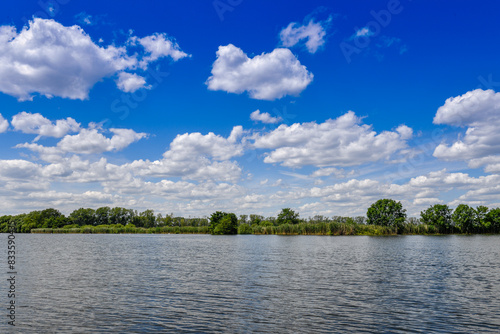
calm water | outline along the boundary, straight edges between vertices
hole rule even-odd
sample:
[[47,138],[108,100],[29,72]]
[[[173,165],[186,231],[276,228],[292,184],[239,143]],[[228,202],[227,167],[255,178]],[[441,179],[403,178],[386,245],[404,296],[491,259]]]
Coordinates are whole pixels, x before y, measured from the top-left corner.
[[[217,333],[336,333],[348,332],[371,333],[500,333],[500,236],[454,236],[436,237],[414,236],[397,237],[235,236],[181,235],[17,235],[18,253],[17,309],[16,330],[20,333]],[[6,280],[2,278],[1,308],[7,307]],[[6,317],[2,317],[0,332],[10,331]],[[7,234],[2,234],[0,247],[7,248]]]

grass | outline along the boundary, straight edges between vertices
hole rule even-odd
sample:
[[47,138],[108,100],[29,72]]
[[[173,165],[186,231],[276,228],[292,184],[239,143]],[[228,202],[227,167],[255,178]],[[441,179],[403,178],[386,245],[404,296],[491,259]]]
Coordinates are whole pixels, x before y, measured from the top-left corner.
[[[422,224],[406,224],[401,228],[372,225],[334,222],[321,222],[315,223],[284,224],[277,226],[264,226],[258,225],[252,226],[245,224],[240,225],[238,229],[238,234],[275,235],[327,235],[331,236],[348,235],[366,235],[370,236],[391,235],[403,234],[404,235],[420,235],[439,234],[439,230],[435,226]],[[84,226],[80,227],[70,226],[63,228],[46,228],[32,229],[30,233],[70,233],[93,234],[210,234],[208,226],[167,226],[147,228],[131,226],[115,225],[99,225],[97,226]]]

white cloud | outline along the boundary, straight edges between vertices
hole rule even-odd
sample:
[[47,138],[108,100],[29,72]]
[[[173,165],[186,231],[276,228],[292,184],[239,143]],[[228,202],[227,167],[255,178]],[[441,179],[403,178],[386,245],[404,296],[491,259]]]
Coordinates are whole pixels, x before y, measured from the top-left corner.
[[290,126],[282,124],[276,129],[266,134],[255,137],[254,147],[272,149],[274,150],[266,155],[264,162],[269,163],[280,163],[284,166],[293,167],[301,167],[307,165],[322,167],[329,166],[353,166],[389,158],[393,154],[405,148],[409,129],[398,127],[403,133],[387,131],[378,134],[368,125],[360,124],[362,120],[351,111],[333,120],[331,119],[319,124],[314,122],[306,123],[297,123]]
[[444,105],[439,108],[434,118],[434,124],[443,124],[464,127],[468,127],[463,138],[459,138],[452,144],[441,143],[436,147],[433,155],[439,159],[448,160],[459,160],[468,161],[470,168],[477,168],[486,164],[486,169],[492,171],[497,169],[494,165],[500,162],[498,154],[500,154],[500,133],[498,130],[500,127],[500,93],[496,93],[492,90],[486,90],[476,89],[463,95],[447,99]]
[[80,154],[92,154],[122,150],[131,144],[143,138],[147,137],[147,133],[137,133],[130,129],[118,129],[112,128],[108,130],[114,134],[111,138],[105,136],[96,128],[85,128],[75,135],[66,135],[58,142],[56,146],[48,147],[33,143],[18,144],[14,148],[26,148],[39,153],[42,159],[49,162],[56,162],[61,160],[65,154],[69,153]]
[[0,75],[2,79],[0,83],[0,92],[16,97],[20,100],[31,100],[35,92],[50,98],[56,96],[73,99],[86,99],[94,84],[106,77],[110,77],[125,70],[133,70],[139,65],[144,69],[149,63],[162,57],[169,56],[177,61],[182,53],[177,46],[172,44],[171,53],[167,52],[165,45],[169,43],[163,35],[155,35],[139,39],[139,43],[145,48],[146,54],[141,60],[141,54],[128,55],[126,47],[117,47],[113,45],[102,47],[94,43],[90,37],[77,25],[66,27],[53,20],[35,18],[29,22],[29,27],[25,27],[18,33],[14,26],[0,26]]
[[268,113],[267,112],[261,113],[260,110],[256,110],[250,114],[250,119],[254,121],[259,121],[266,124],[274,124],[278,123],[282,121],[282,117],[273,117]]
[[400,125],[397,129],[396,127],[396,132],[398,132],[401,136],[401,138],[405,140],[410,139],[412,138],[413,134],[413,129],[405,125]]
[[438,109],[433,121],[434,124],[443,124],[462,127],[467,126],[476,126],[491,122],[498,122],[500,119],[500,93],[495,93],[492,89],[488,90],[476,89],[460,96],[448,98],[443,106]]
[[39,175],[39,171],[40,165],[24,160],[0,160],[0,178],[21,179],[25,180],[28,179],[33,179]]
[[1,133],[5,132],[8,128],[9,127],[9,123],[6,119],[5,120],[1,114],[0,113],[0,133]]
[[325,27],[330,21],[331,19],[330,17],[327,21],[323,22],[315,22],[311,19],[307,25],[300,25],[295,22],[290,23],[287,27],[282,29],[280,33],[280,40],[282,45],[286,47],[292,47],[304,40],[306,40],[305,45],[310,53],[315,53],[325,42],[324,38],[326,34]]
[[211,132],[205,135],[198,133],[187,133],[176,137],[170,145],[170,149],[163,154],[163,159],[154,161],[144,160],[133,161],[129,167],[139,175],[145,176],[166,177],[181,177],[186,179],[201,180],[210,180],[236,182],[241,177],[241,169],[235,161],[227,161],[234,157],[242,155],[244,151],[243,144],[239,141],[244,131],[240,125],[233,128],[229,137],[225,138]]
[[170,38],[165,34],[154,33],[156,34],[142,38],[131,37],[131,43],[138,43],[143,46],[145,50],[149,55],[144,57],[141,63],[141,67],[146,67],[149,63],[157,60],[162,57],[171,57],[175,61],[179,60],[186,57],[190,57],[191,56],[182,51],[177,43],[171,38]]
[[177,160],[188,160],[194,156],[205,156],[213,158],[217,160],[227,160],[235,156],[243,155],[243,146],[237,141],[243,135],[243,128],[240,126],[235,126],[231,132],[230,136],[227,138],[215,134],[211,132],[206,135],[202,135],[200,132],[192,133],[187,133],[177,136],[170,145],[170,150],[164,153],[163,158]]
[[358,29],[355,33],[354,38],[359,37],[365,37],[372,36],[373,34],[373,32],[369,29],[370,28],[365,27]]
[[118,74],[118,78],[116,82],[118,88],[123,91],[128,93],[132,93],[142,88],[146,89],[150,89],[152,85],[146,85],[146,81],[144,77],[134,74],[125,72],[121,72]]
[[79,134],[66,136],[58,143],[58,147],[65,152],[69,152],[83,154],[89,154],[123,150],[132,143],[146,137],[147,133],[137,133],[130,129],[119,129],[111,128],[110,130],[113,134],[112,138],[107,138],[96,129],[82,129]]
[[239,94],[247,90],[251,98],[265,100],[273,100],[281,98],[287,95],[297,95],[303,91],[313,80],[313,76],[298,60],[288,49],[278,48],[269,53],[264,53],[253,58],[249,58],[241,49],[231,44],[224,46],[220,46],[217,52],[217,58],[213,65],[212,74],[207,81],[208,89],[213,90],[220,90]]
[[311,177],[322,177],[329,176],[333,174],[337,177],[344,177],[345,173],[346,172],[342,169],[339,169],[331,167],[327,168],[321,168],[315,171],[311,174]]
[[65,119],[58,120],[54,123],[40,114],[39,113],[31,114],[24,111],[13,116],[11,123],[15,130],[18,131],[29,134],[37,134],[38,136],[36,140],[42,136],[59,138],[65,136],[67,133],[80,131],[80,123],[77,123],[73,118],[69,117]]

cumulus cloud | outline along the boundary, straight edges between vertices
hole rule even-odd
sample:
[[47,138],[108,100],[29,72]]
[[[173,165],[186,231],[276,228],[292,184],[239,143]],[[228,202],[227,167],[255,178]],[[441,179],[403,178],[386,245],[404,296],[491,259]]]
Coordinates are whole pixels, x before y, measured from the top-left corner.
[[274,124],[278,123],[282,121],[282,117],[273,117],[268,113],[267,112],[261,113],[260,110],[256,110],[250,114],[250,119],[254,121],[259,121],[266,124]]
[[467,203],[475,205],[486,205],[496,202],[500,193],[500,175],[493,175],[474,177],[466,173],[450,173],[444,169],[411,178],[407,183],[397,184],[371,179],[351,179],[343,182],[317,187],[294,187],[293,190],[277,192],[270,196],[272,201],[287,203],[297,203],[300,207],[301,213],[312,215],[318,214],[327,215],[364,215],[367,209],[372,203],[381,198],[392,198],[403,202],[410,216],[419,216],[420,211],[431,205],[439,203],[446,203],[441,197],[443,193],[447,193],[452,189],[460,189],[464,194],[449,202],[452,207],[462,203]]
[[56,146],[48,147],[34,143],[17,144],[14,148],[25,148],[38,153],[43,160],[50,162],[60,161],[66,153],[83,154],[92,154],[115,151],[119,151],[125,148],[134,142],[146,137],[147,133],[137,133],[130,129],[117,129],[113,128],[109,130],[114,135],[110,138],[105,136],[96,128],[85,128],[75,135],[66,135],[58,142]]
[[130,129],[119,129],[111,128],[110,130],[114,135],[110,138],[106,138],[103,134],[98,132],[98,129],[83,129],[76,135],[66,136],[58,143],[58,147],[65,152],[69,152],[83,154],[90,154],[122,150],[134,142],[146,137],[147,133],[137,133]]
[[194,133],[187,133],[177,136],[170,145],[170,150],[164,153],[164,158],[168,159],[172,158],[176,160],[180,160],[189,159],[193,156],[204,156],[213,158],[217,160],[227,160],[235,156],[243,155],[243,146],[237,141],[243,135],[243,128],[240,126],[235,126],[232,130],[229,137],[225,138],[212,132],[204,135],[198,132]]
[[9,123],[6,119],[5,120],[1,114],[0,113],[0,133],[1,133],[5,132],[8,128],[9,127]]
[[146,86],[146,82],[145,78],[136,74],[124,72],[118,73],[118,78],[116,82],[118,88],[123,91],[128,93],[132,93],[142,88],[149,89],[152,87],[147,85]]
[[209,180],[236,182],[241,177],[241,169],[236,162],[228,160],[234,157],[242,155],[244,151],[243,144],[240,139],[244,131],[240,125],[233,128],[233,129],[228,139],[210,132],[204,136],[200,133],[187,133],[182,135],[178,135],[172,142],[168,151],[163,154],[163,159],[154,161],[144,160],[135,161],[129,165],[136,174],[144,176],[167,177],[181,177],[186,179],[201,180]]
[[305,45],[310,53],[315,53],[319,47],[323,46],[325,42],[324,38],[326,34],[325,28],[331,20],[331,16],[329,19],[323,22],[315,22],[311,19],[307,25],[300,25],[296,22],[290,23],[287,27],[282,29],[280,33],[280,40],[282,45],[286,47],[292,47],[306,40]]
[[500,127],[500,93],[496,93],[492,90],[486,90],[476,89],[463,95],[447,99],[444,105],[439,108],[434,118],[434,124],[442,124],[467,128],[463,137],[458,139],[450,145],[446,143],[441,143],[436,147],[433,155],[439,159],[450,160],[463,160],[468,161],[470,167],[475,168],[486,164],[486,169],[495,170],[493,165],[500,162],[498,154],[500,154],[500,133],[498,130]]
[[35,92],[50,98],[56,96],[73,99],[86,99],[94,84],[106,77],[110,77],[125,70],[133,70],[140,66],[144,68],[151,62],[165,56],[169,56],[176,60],[180,59],[180,51],[176,45],[172,45],[170,53],[159,45],[168,44],[164,36],[156,34],[138,40],[145,50],[145,56],[139,53],[129,56],[125,46],[118,47],[113,45],[102,47],[94,43],[81,27],[76,25],[67,28],[54,20],[35,18],[18,33],[14,26],[0,26],[0,75],[2,79],[0,83],[0,92],[16,97],[20,100],[31,100]]
[[373,33],[368,27],[365,27],[358,29],[353,36],[353,38],[361,37],[365,37],[372,36],[373,34]]
[[24,111],[13,116],[11,123],[15,130],[18,131],[29,134],[37,134],[38,136],[35,141],[43,136],[60,138],[71,132],[77,132],[80,128],[80,123],[77,123],[73,118],[69,117],[65,119],[58,120],[54,123],[40,114],[38,113],[28,113]]
[[39,172],[40,165],[24,160],[14,159],[16,160],[0,160],[0,178],[23,179],[23,180],[30,179],[34,177],[38,176]]
[[321,167],[330,166],[353,166],[389,158],[393,154],[407,147],[406,141],[409,135],[409,129],[399,127],[400,132],[385,131],[378,134],[368,125],[361,124],[361,119],[351,111],[335,119],[331,119],[319,124],[314,122],[306,123],[297,123],[290,126],[282,124],[276,129],[268,133],[255,137],[254,146],[258,148],[273,149],[263,160],[267,163],[280,163],[281,165],[295,168],[309,165]]
[[345,173],[346,172],[342,169],[339,169],[331,167],[327,167],[329,168],[321,168],[315,171],[311,174],[311,177],[323,177],[332,175],[332,174],[336,176],[337,177],[344,177]]
[[139,44],[143,46],[148,55],[144,57],[140,63],[141,67],[146,67],[149,63],[157,60],[162,57],[171,57],[175,61],[179,60],[186,57],[190,57],[191,56],[182,51],[177,43],[171,38],[164,34],[155,33],[155,34],[141,38],[133,37],[131,38],[131,42],[134,43]]
[[313,76],[288,49],[278,48],[269,53],[263,53],[252,58],[250,58],[239,48],[231,44],[224,46],[220,46],[217,52],[217,58],[212,67],[211,75],[207,81],[208,89],[213,90],[220,90],[240,94],[246,90],[251,98],[263,100],[273,100],[281,98],[287,95],[297,95],[303,91],[313,80]]
[[396,130],[400,135],[402,139],[407,140],[407,139],[411,139],[413,135],[413,129],[405,125],[400,125]]
[[497,122],[500,120],[500,93],[495,93],[492,89],[487,90],[477,89],[459,96],[448,98],[443,106],[438,109],[433,121],[434,124],[443,124],[462,127],[469,126],[483,125],[492,121]]

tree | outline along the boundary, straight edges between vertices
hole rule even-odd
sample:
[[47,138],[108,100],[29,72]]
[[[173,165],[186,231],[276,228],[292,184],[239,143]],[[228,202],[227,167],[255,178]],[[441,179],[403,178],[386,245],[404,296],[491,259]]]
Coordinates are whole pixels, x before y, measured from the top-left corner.
[[153,210],[148,209],[138,215],[137,219],[140,223],[135,226],[148,228],[157,226],[156,225],[156,218]]
[[239,225],[244,224],[246,224],[248,220],[248,216],[246,215],[240,215],[240,219],[239,217],[238,223]]
[[209,230],[211,234],[237,234],[238,228],[238,219],[234,213],[228,213],[217,211],[211,215],[210,220]]
[[133,210],[119,207],[115,207],[110,210],[109,215],[109,223],[112,224],[118,224],[127,225],[128,223],[132,223],[133,219],[135,215]]
[[439,231],[443,233],[451,232],[452,227],[452,223],[451,214],[452,211],[447,205],[437,204],[421,212],[421,220],[423,224],[432,225],[438,227]]
[[264,218],[263,216],[254,214],[250,214],[250,225],[258,225]]
[[79,208],[81,209],[74,210],[69,216],[69,218],[71,222],[71,224],[76,224],[80,226],[90,225],[94,225],[96,219],[94,210],[89,208]]
[[489,232],[494,233],[499,233],[500,231],[500,208],[494,208],[496,209],[491,209],[486,215],[485,219],[487,222],[489,226]]
[[237,216],[231,213],[226,215],[225,215],[216,226],[213,233],[212,234],[224,235],[227,234],[237,234],[238,228]]
[[110,220],[110,215],[111,209],[108,207],[99,207],[95,212],[95,225],[108,225]]
[[374,225],[389,226],[393,226],[398,228],[402,227],[406,219],[406,210],[402,206],[401,202],[397,202],[391,199],[381,199],[374,203],[367,209],[367,224]]
[[452,219],[455,224],[460,230],[461,232],[466,233],[470,233],[474,232],[476,228],[475,219],[476,212],[473,208],[465,204],[460,204],[455,210],[452,215]]
[[240,224],[238,227],[238,234],[252,234],[253,231],[251,226],[249,224],[243,223],[245,224]]
[[478,206],[475,210],[475,223],[478,229],[481,229],[482,232],[486,232],[489,231],[490,224],[486,219],[487,214],[489,210],[489,208],[485,206]]
[[276,221],[278,225],[287,224],[297,224],[300,222],[299,217],[299,213],[295,213],[292,209],[288,208],[283,208],[281,212],[279,213]]

